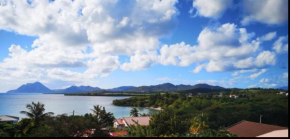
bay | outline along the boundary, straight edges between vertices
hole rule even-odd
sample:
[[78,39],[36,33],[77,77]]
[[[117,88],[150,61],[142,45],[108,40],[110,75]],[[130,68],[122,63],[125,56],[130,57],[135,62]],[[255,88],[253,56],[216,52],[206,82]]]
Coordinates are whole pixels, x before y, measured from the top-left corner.
[[[45,104],[45,112],[54,112],[55,115],[63,114],[72,115],[74,110],[74,115],[83,115],[86,113],[92,113],[91,108],[92,110],[94,105],[99,105],[105,107],[106,111],[114,114],[115,118],[126,117],[130,117],[130,112],[133,107],[116,106],[112,104],[113,100],[118,99],[130,98],[127,96],[65,96],[62,94],[35,94],[29,93],[31,94],[0,94],[0,115],[7,115],[16,116],[22,118],[27,117],[19,112],[22,111],[27,111],[26,106],[27,104],[31,104],[33,102],[40,102]],[[136,107],[140,113],[155,113],[159,111],[151,109]]]

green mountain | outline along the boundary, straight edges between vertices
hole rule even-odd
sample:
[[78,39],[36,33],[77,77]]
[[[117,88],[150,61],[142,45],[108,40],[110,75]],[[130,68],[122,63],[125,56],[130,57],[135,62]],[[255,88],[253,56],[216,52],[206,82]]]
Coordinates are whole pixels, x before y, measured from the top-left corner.
[[197,84],[192,86],[190,85],[174,85],[170,83],[164,83],[164,84],[148,86],[143,86],[137,87],[133,89],[127,90],[124,92],[165,92],[176,91],[180,91],[194,89],[200,88],[215,89],[225,89],[222,87],[217,86],[213,86],[206,84]]

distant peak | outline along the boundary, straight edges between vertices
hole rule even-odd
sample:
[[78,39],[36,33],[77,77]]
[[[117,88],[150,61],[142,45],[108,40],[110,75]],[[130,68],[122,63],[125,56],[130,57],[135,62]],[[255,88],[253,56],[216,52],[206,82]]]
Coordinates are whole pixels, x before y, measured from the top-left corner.
[[160,84],[163,85],[174,85],[171,83],[162,83],[164,84]]
[[41,84],[43,83],[36,81],[38,82],[34,82],[33,84]]
[[38,82],[31,83],[27,83],[23,85],[43,85],[43,84],[37,81]]
[[196,84],[199,85],[209,85],[205,83],[198,83],[200,84]]

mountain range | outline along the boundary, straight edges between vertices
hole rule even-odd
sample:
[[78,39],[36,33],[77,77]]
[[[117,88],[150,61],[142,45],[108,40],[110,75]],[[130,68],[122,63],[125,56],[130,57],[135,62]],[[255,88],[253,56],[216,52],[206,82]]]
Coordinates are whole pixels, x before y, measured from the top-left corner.
[[276,89],[288,90],[288,86],[281,86],[283,87],[279,87]]
[[54,92],[39,82],[34,82],[36,83],[28,83],[21,86],[15,90],[11,90],[6,93],[50,93]]
[[199,88],[218,89],[225,89],[222,87],[217,86],[213,86],[206,84],[197,84],[192,86],[190,85],[174,85],[170,83],[166,83],[158,85],[144,86],[137,87],[131,86],[123,86],[115,88],[109,89],[102,89],[97,87],[85,86],[72,86],[65,89],[60,89],[52,90],[48,88],[39,82],[34,82],[36,83],[31,83],[25,84],[14,90],[11,90],[6,93],[79,93],[96,91],[100,91],[119,92],[162,92],[175,91],[179,91],[193,89]]

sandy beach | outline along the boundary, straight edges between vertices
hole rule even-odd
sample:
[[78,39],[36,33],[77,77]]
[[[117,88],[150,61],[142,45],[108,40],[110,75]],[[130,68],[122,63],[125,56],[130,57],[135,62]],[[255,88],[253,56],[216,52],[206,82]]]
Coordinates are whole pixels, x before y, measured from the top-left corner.
[[160,107],[155,108],[153,107],[147,107],[145,108],[157,110],[159,111],[163,109]]

